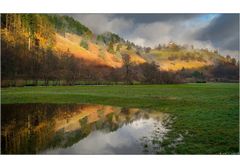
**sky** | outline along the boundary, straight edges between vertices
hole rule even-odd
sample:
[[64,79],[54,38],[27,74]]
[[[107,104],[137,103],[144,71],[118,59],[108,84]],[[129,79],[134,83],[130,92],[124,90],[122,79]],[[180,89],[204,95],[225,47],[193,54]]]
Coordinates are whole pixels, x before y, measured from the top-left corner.
[[109,31],[117,34],[125,39],[133,42],[138,45],[154,47],[160,44],[165,44],[171,41],[173,41],[179,44],[189,44],[193,45],[197,48],[207,48],[211,50],[217,49],[221,54],[235,57],[239,57],[239,14],[68,14],[88,27],[96,34],[100,34]]

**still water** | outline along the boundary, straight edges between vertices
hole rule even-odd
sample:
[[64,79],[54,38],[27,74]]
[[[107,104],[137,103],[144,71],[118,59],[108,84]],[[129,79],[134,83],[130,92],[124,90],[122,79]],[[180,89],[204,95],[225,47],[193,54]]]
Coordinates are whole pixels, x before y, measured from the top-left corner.
[[1,150],[2,154],[152,154],[162,152],[161,143],[169,130],[167,126],[170,120],[169,116],[165,113],[147,109],[129,108],[102,105],[82,104],[67,104],[63,105],[47,104],[14,104],[9,105],[2,105],[1,110]]

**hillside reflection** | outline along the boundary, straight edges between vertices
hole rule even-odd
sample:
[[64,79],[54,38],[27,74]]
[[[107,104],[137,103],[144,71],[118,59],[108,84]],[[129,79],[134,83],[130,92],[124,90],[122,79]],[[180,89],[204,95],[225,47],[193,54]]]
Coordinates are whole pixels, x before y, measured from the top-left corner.
[[[136,121],[141,121],[137,123],[140,128],[142,124],[141,122],[148,122],[153,120],[159,122],[167,118],[166,114],[154,111],[134,108],[125,108],[100,105],[90,105],[86,104],[82,105],[76,104],[66,104],[62,105],[48,104],[16,104],[14,105],[2,105],[1,130],[1,146],[3,154],[26,154],[47,153],[86,153],[91,152],[92,148],[86,148],[85,152],[81,145],[80,141],[84,139],[85,143],[85,147],[92,139],[88,138],[95,132],[99,130],[104,133],[105,138],[107,133],[114,132],[122,127],[126,130],[127,126],[136,125]],[[59,152],[54,149],[70,149],[75,144],[79,148],[75,147],[78,151],[72,152],[67,150]],[[136,138],[145,138],[140,136],[145,135],[147,131],[142,130]],[[104,153],[103,149],[99,149],[99,152],[93,149],[92,153]],[[93,136],[93,139],[99,139],[99,137]],[[127,153],[122,147],[122,153]],[[131,130],[134,134],[135,130]],[[102,143],[97,146],[103,145]],[[130,138],[133,135],[129,135]]]

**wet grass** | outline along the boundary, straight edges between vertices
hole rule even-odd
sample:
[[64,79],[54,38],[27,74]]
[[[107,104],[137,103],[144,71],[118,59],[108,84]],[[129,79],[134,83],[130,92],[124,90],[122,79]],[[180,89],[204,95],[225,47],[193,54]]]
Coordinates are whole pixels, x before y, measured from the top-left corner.
[[[28,87],[2,88],[1,95],[1,104],[26,103],[88,103],[109,105],[144,108],[150,108],[169,113],[176,117],[172,126],[172,130],[169,134],[167,139],[163,142],[164,149],[163,153],[196,154],[230,154],[239,152],[239,88],[238,84],[218,83],[209,83],[205,84],[190,84],[168,85],[142,85],[122,86],[118,85],[114,86],[60,86],[38,87]],[[183,143],[177,144],[176,148],[171,145],[174,139],[180,136],[180,133],[184,138]]]

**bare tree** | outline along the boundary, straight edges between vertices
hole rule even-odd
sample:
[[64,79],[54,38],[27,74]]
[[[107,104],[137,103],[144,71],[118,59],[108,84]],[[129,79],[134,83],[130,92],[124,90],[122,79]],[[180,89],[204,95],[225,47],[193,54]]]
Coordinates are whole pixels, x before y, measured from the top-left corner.
[[122,57],[123,62],[123,66],[125,70],[125,80],[126,84],[132,84],[131,77],[131,68],[130,70],[131,66],[131,62],[130,57],[128,54],[123,54]]

